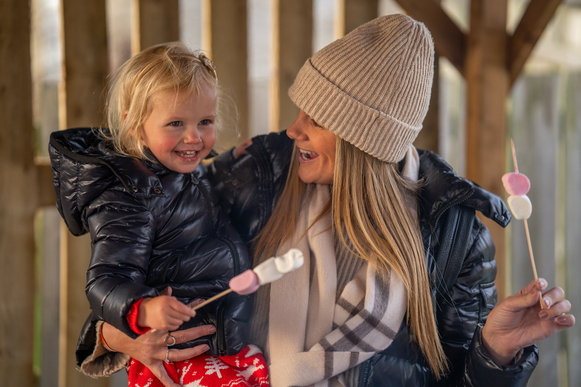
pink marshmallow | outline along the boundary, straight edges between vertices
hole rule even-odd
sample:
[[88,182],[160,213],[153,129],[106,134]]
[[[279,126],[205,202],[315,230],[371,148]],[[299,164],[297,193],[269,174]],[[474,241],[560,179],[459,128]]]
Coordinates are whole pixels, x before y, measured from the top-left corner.
[[530,188],[530,181],[528,177],[521,173],[512,172],[502,175],[502,182],[506,191],[507,191],[509,195],[519,196],[526,195]]
[[253,270],[249,269],[242,273],[232,278],[229,283],[230,288],[235,292],[239,294],[244,295],[250,294],[256,291],[260,286],[256,273]]

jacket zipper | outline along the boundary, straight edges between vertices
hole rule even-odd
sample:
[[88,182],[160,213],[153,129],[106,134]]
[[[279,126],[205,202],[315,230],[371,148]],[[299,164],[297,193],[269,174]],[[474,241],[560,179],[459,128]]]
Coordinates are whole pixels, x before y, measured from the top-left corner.
[[[218,355],[222,356],[226,355],[226,345],[224,321],[224,314],[227,303],[223,303],[218,310],[217,319],[217,327],[216,327]],[[240,258],[234,244],[230,239],[217,235],[215,227],[217,225],[213,225],[212,235],[210,236],[224,243],[228,248],[233,256],[234,276],[238,275],[240,270]],[[214,217],[214,209],[208,196],[208,194],[202,186],[198,184],[197,185],[205,199],[208,203],[213,220]],[[194,182],[198,182],[197,178]]]
[[[225,335],[224,318],[224,314],[227,304],[225,301],[218,310],[217,321],[217,346],[220,357],[226,355],[226,342]],[[214,234],[213,236],[227,245],[231,252],[234,258],[234,275],[238,275],[240,270],[239,256],[232,241],[226,238],[218,236]]]

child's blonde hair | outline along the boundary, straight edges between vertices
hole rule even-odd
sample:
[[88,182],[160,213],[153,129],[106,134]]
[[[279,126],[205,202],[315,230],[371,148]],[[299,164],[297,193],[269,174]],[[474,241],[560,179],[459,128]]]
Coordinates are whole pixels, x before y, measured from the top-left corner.
[[222,102],[222,94],[219,87],[216,71],[211,61],[200,52],[194,52],[180,42],[172,42],[157,45],[144,50],[127,61],[113,74],[107,97],[106,107],[108,130],[101,130],[101,134],[107,139],[111,141],[114,148],[119,153],[144,159],[144,145],[138,131],[148,117],[151,112],[153,100],[156,94],[166,91],[183,92],[197,96],[202,94],[202,90],[207,87],[215,91],[217,99],[216,110],[216,128],[220,128],[220,114]]

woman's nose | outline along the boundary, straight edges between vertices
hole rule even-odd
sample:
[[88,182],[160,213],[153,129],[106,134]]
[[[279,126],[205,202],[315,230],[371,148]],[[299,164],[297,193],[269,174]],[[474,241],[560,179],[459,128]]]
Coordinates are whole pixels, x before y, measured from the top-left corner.
[[287,130],[287,134],[292,140],[302,139],[302,137],[305,137],[304,125],[304,121],[301,116],[301,114],[299,114],[299,115],[295,120],[289,127]]

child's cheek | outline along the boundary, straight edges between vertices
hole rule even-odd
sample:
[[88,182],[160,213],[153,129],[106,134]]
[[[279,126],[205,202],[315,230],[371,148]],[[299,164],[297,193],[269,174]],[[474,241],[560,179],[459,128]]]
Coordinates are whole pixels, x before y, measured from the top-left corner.
[[206,146],[211,149],[212,148],[215,146],[216,138],[216,130],[214,127],[212,130],[211,128],[209,135],[208,134],[208,138],[207,142],[205,139],[204,143],[208,145]]

